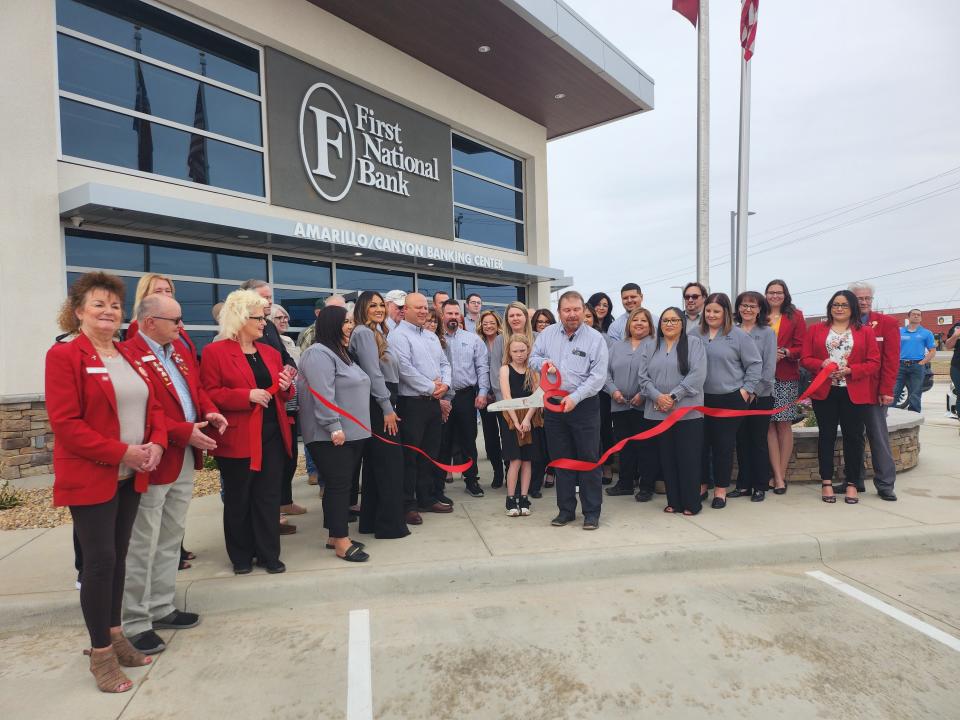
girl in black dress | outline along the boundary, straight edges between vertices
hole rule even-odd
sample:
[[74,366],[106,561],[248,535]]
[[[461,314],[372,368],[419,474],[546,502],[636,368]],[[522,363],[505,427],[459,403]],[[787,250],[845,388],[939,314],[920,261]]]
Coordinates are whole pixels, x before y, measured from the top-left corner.
[[[511,517],[531,515],[531,506],[528,496],[530,486],[532,463],[537,446],[533,437],[534,426],[542,427],[541,409],[514,410],[503,411],[500,418],[503,458],[508,464],[506,483],[507,487],[506,514]],[[512,334],[507,341],[507,353],[510,361],[500,369],[500,385],[504,400],[521,398],[531,395],[539,381],[538,376],[527,363],[532,347],[527,335]],[[519,496],[517,498],[517,485],[519,475]]]

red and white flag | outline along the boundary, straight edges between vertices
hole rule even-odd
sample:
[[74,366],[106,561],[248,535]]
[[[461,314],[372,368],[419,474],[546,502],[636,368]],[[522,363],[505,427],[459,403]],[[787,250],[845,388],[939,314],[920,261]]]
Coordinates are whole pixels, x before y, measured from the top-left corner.
[[685,17],[696,27],[698,22],[699,6],[699,0],[673,0],[672,5],[672,9]]
[[743,0],[741,16],[741,23],[740,27],[741,45],[744,51],[743,55],[744,61],[749,61],[753,57],[757,28],[757,21],[759,0]]

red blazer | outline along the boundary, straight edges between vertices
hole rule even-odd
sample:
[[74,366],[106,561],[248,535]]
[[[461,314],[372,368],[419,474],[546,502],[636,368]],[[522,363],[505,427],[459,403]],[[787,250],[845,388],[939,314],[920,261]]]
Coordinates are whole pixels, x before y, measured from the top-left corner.
[[[261,451],[262,429],[262,414],[249,399],[249,390],[257,388],[253,373],[239,343],[233,340],[221,340],[208,344],[204,350],[200,375],[202,384],[228,421],[228,427],[224,435],[212,434],[219,446],[210,454],[221,457],[243,458],[259,456]],[[286,451],[290,456],[291,448],[291,429],[283,404],[294,394],[293,385],[286,392],[276,389],[274,405]],[[265,343],[256,342],[256,348],[275,381],[283,367],[280,353]]]
[[[120,429],[116,396],[108,373],[89,339],[81,333],[74,341],[54,345],[46,354],[45,385],[47,414],[55,436],[53,501],[56,506],[100,504],[109,500],[117,493],[118,469],[128,445],[120,441]],[[141,362],[126,347],[116,345],[121,354],[142,376],[149,391],[148,408],[145,420],[144,442],[154,442],[166,448],[167,434],[163,411]],[[149,473],[137,473],[134,480],[136,492],[144,492],[148,484]]]
[[777,336],[777,346],[787,348],[788,352],[786,357],[777,361],[775,376],[776,380],[785,381],[792,381],[799,380],[799,362],[803,352],[803,343],[807,328],[802,311],[794,309],[792,319],[785,314],[781,315],[780,325]]
[[[877,404],[876,378],[880,365],[880,354],[872,328],[865,326],[859,329],[851,326],[853,337],[853,348],[847,364],[852,373],[846,379],[849,396],[853,404]],[[828,356],[825,342],[829,332],[829,325],[824,321],[808,328],[804,340],[802,365],[814,376],[820,372],[823,362]],[[821,401],[828,396],[831,385],[827,381],[810,396]]]
[[[199,354],[194,343],[185,330],[181,327],[179,332],[180,340],[186,347],[192,355],[195,360],[199,360]],[[128,341],[136,337],[139,333],[138,321],[134,318],[131,321],[124,335],[125,340]]]
[[[141,334],[137,333],[120,345],[129,349],[132,355],[143,363],[164,412],[169,445],[156,470],[150,474],[149,484],[161,485],[171,483],[176,480],[182,468],[185,451],[189,447],[192,452],[194,469],[202,469],[203,454],[201,450],[189,446],[189,439],[192,433],[193,423],[187,422],[175,387],[169,379],[164,380],[165,370]],[[175,359],[188,384],[192,401],[197,413],[197,422],[202,422],[206,413],[219,412],[204,389],[199,386],[199,368],[196,359],[180,341],[174,341]]]
[[901,324],[891,316],[871,311],[868,325],[873,329],[880,351],[880,368],[879,373],[875,379],[877,400],[882,395],[892,396],[899,369],[900,353],[900,330]]

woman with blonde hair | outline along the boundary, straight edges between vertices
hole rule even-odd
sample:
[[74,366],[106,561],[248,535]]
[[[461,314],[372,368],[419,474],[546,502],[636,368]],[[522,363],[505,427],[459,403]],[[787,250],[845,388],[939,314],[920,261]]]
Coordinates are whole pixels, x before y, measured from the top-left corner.
[[[136,317],[141,303],[146,296],[156,294],[162,294],[175,299],[175,287],[172,279],[159,273],[147,273],[140,278],[136,287],[131,321],[126,331],[125,340],[135,337],[139,329]],[[180,338],[195,358],[199,356],[195,345],[181,326],[180,331]]]
[[[511,409],[502,412],[500,420],[504,459],[509,463],[506,481],[507,487],[506,514],[512,517],[530,515],[531,507],[528,497],[531,483],[532,465],[540,444],[534,441],[533,432],[542,426],[542,412],[538,409],[516,410]],[[500,368],[500,383],[505,401],[530,396],[539,381],[539,376],[528,363],[532,347],[531,339],[522,334],[511,334],[506,344],[509,361]],[[519,493],[517,486],[519,476]]]
[[294,371],[284,366],[279,352],[261,340],[268,319],[265,315],[266,301],[252,290],[235,290],[228,295],[219,316],[219,332],[215,340],[205,348],[201,368],[201,379],[210,396],[228,420],[228,429],[218,440],[218,446],[213,452],[223,479],[224,523],[225,543],[236,575],[252,572],[253,557],[271,573],[285,572],[285,566],[280,560],[280,527],[277,522],[281,501],[281,481],[285,460],[291,453],[291,432],[284,405],[290,397]]

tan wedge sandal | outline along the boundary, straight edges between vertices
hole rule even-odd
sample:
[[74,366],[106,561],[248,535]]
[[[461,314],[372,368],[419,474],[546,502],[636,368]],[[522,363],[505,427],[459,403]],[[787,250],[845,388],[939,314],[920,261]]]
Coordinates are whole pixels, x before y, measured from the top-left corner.
[[137,650],[121,632],[115,633],[111,632],[111,638],[112,646],[116,655],[120,665],[126,667],[139,667],[148,665],[152,662],[153,658]]
[[132,682],[123,672],[120,668],[117,656],[112,646],[107,648],[84,650],[84,654],[90,656],[90,671],[93,675],[97,685],[101,692],[110,693],[120,693],[129,691],[133,686]]

